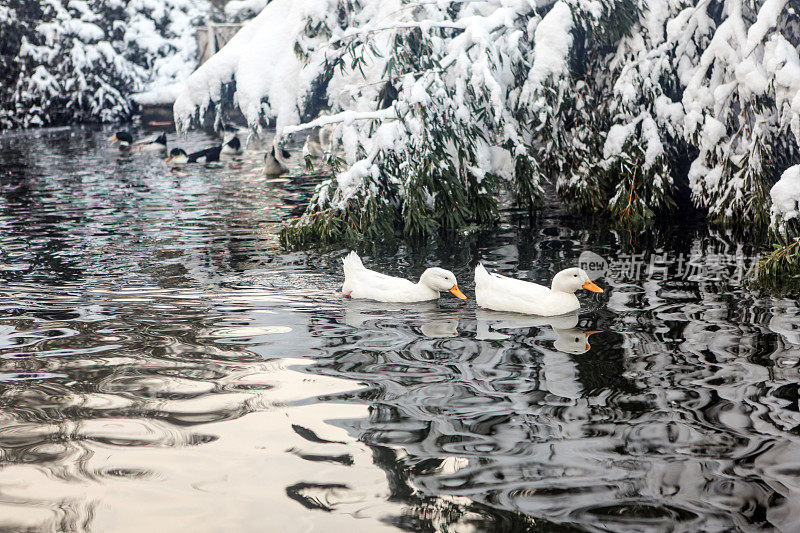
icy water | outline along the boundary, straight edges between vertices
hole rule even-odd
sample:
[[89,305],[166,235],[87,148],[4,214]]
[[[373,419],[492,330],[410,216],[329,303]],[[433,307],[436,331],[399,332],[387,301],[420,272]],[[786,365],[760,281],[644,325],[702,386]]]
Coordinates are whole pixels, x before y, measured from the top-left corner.
[[[279,247],[276,234],[280,221],[296,214],[315,182],[308,178],[267,180],[258,174],[259,152],[217,165],[171,172],[156,157],[120,155],[106,146],[107,131],[68,129],[0,135],[0,528],[4,531],[661,531],[800,530],[800,460],[799,413],[800,315],[796,301],[758,295],[741,283],[754,257],[750,246],[687,223],[637,236],[590,228],[555,209],[529,225],[526,218],[511,217],[499,229],[417,247],[363,248],[367,265],[411,278],[433,263],[454,269],[469,302],[443,297],[438,303],[398,306],[351,302],[337,298],[343,249],[289,253]],[[549,320],[476,310],[470,271],[479,259],[491,269],[542,282],[590,249],[604,295],[583,294],[581,313]],[[183,141],[197,148],[212,141],[200,132]]]

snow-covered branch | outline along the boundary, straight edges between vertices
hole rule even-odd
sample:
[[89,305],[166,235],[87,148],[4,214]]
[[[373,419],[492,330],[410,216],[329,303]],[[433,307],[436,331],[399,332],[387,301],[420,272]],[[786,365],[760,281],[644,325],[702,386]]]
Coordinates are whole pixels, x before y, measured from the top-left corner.
[[351,125],[354,121],[365,120],[375,120],[380,121],[397,119],[396,111],[392,108],[383,110],[363,112],[346,111],[333,115],[328,115],[319,117],[309,122],[301,124],[286,127],[279,133],[286,136],[305,130],[341,123],[347,125]]
[[[332,239],[381,227],[413,234],[492,219],[500,187],[508,188],[519,202],[532,207],[541,193],[542,179],[551,178],[566,201],[576,208],[605,212],[627,224],[653,218],[674,208],[679,180],[688,180],[693,200],[719,222],[780,223],[783,207],[778,208],[789,181],[770,192],[780,175],[798,161],[800,137],[800,25],[794,0],[649,0],[646,4],[629,0],[558,0],[545,2],[478,0],[456,2],[391,0],[379,3],[350,0],[273,0],[219,53],[190,77],[175,108],[178,125],[184,129],[202,114],[235,102],[255,129],[274,121],[280,136],[331,124],[342,165],[319,187],[308,212],[324,212],[313,229],[295,227],[293,235]],[[389,228],[364,221],[379,215],[390,217]],[[308,121],[326,108],[330,115]]]

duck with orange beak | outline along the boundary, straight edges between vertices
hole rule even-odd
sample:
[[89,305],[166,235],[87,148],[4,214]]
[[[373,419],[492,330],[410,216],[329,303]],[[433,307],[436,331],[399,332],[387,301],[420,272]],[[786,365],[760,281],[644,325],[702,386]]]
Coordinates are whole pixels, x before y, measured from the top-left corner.
[[554,276],[550,288],[533,283],[515,279],[488,272],[480,263],[475,270],[476,299],[479,306],[496,311],[506,311],[543,316],[556,316],[580,309],[580,303],[575,295],[576,290],[583,289],[598,293],[604,291],[590,280],[588,274],[581,268],[569,268],[561,271]]
[[438,299],[441,292],[449,292],[460,299],[465,300],[465,296],[458,287],[455,275],[450,271],[437,267],[429,268],[423,272],[418,283],[404,279],[390,276],[365,268],[359,256],[353,251],[343,259],[345,279],[342,288],[342,294],[347,297],[372,300],[383,302],[418,302]]
[[119,143],[119,150],[122,151],[154,153],[167,153],[167,140],[166,133],[161,133],[145,139],[134,141],[132,135],[128,132],[119,131],[112,135],[109,139],[112,144]]

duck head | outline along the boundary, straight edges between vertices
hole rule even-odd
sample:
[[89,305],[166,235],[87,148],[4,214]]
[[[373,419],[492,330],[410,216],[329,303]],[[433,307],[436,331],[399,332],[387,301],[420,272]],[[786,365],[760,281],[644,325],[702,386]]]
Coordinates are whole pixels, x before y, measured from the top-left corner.
[[109,136],[109,140],[113,144],[119,141],[123,145],[129,145],[133,143],[133,139],[132,135],[128,132],[115,132],[110,138]]
[[604,291],[591,281],[588,275],[583,269],[577,268],[568,268],[557,273],[552,280],[551,290],[569,293],[573,293],[582,288],[594,292],[601,293]]
[[454,274],[448,270],[436,267],[432,267],[425,270],[420,278],[420,284],[424,285],[438,292],[448,291],[460,299],[465,300],[466,296],[458,288],[456,279]]
[[589,336],[595,333],[599,333],[602,331],[584,331],[574,328],[563,330],[554,329],[558,337],[554,343],[554,347],[559,351],[572,354],[579,354],[587,352],[591,349],[589,342]]
[[174,148],[170,151],[169,156],[166,160],[166,162],[172,162],[175,164],[183,164],[187,162],[188,158],[187,153],[182,149],[178,148]]

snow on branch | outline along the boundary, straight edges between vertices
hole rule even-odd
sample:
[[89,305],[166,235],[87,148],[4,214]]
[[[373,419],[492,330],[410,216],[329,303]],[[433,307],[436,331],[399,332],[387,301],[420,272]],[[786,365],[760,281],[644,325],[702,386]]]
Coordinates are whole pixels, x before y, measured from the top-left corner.
[[787,169],[782,175],[779,181],[771,188],[770,193],[772,204],[771,214],[773,226],[779,229],[783,223],[793,219],[800,219],[800,163]]
[[362,112],[344,111],[335,115],[323,116],[309,122],[283,128],[282,135],[289,135],[309,129],[341,123],[345,125],[351,125],[354,121],[361,120],[377,120],[379,121],[397,119],[396,111],[392,108],[383,110]]
[[[458,2],[387,0],[379,3],[356,0],[273,0],[219,52],[189,77],[175,105],[176,123],[184,130],[208,113],[236,104],[255,130],[274,123],[280,137],[324,126],[332,130],[332,177],[321,184],[308,209],[311,216],[288,231],[300,241],[308,237],[334,239],[382,230],[421,235],[441,226],[452,228],[493,219],[501,189],[509,190],[516,202],[533,208],[542,193],[542,179],[553,179],[565,200],[578,209],[604,211],[625,223],[651,219],[674,208],[686,154],[692,154],[688,178],[693,200],[719,222],[768,222],[775,199],[769,192],[783,171],[798,162],[800,135],[800,25],[794,0],[650,0],[646,3],[633,0],[466,0]],[[323,109],[328,115],[309,121]],[[388,225],[376,221],[388,216]]]
[[203,114],[226,97],[225,86],[234,82],[236,87],[236,102],[250,124],[256,128],[264,115],[278,118],[280,127],[299,120],[297,109],[298,98],[309,90],[315,75],[304,69],[305,63],[296,53],[295,48],[306,27],[314,17],[324,13],[328,3],[323,0],[277,0],[268,4],[258,16],[250,21],[216,54],[189,76],[174,106],[175,121],[179,129],[186,130],[194,118]]

